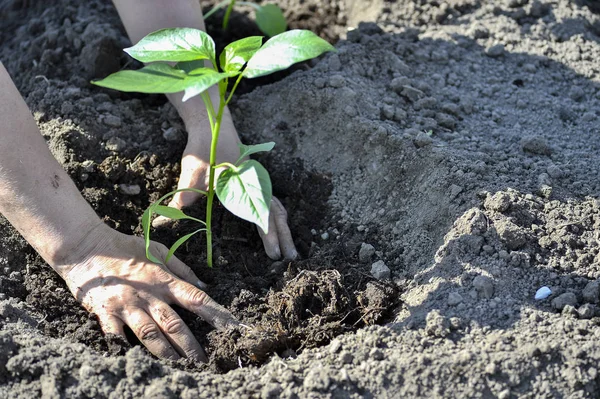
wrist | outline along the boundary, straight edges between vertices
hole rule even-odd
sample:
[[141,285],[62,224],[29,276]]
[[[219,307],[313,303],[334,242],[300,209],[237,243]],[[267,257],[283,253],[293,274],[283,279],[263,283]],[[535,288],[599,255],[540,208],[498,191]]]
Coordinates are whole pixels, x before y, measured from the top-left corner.
[[93,255],[102,252],[116,232],[102,221],[98,218],[82,225],[80,231],[80,235],[76,238],[62,237],[61,241],[64,243],[52,254],[45,259],[48,263],[65,281],[75,266],[87,264]]

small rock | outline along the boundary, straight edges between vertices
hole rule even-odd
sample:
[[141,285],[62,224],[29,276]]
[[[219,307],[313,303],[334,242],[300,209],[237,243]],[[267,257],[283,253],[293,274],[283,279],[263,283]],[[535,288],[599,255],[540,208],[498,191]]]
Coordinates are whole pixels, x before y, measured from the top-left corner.
[[450,324],[447,318],[442,315],[438,310],[432,310],[427,314],[426,319],[426,324],[425,329],[427,334],[438,337],[445,337],[450,334]]
[[180,140],[181,136],[180,132],[174,127],[170,127],[168,128],[163,130],[163,138],[167,141],[172,142],[176,142]]
[[120,117],[114,115],[108,114],[103,117],[103,123],[108,126],[111,127],[117,128],[122,126],[122,121]]
[[473,280],[473,285],[480,295],[488,299],[492,298],[494,291],[494,287],[492,279],[486,276],[480,275]]
[[136,195],[140,194],[141,190],[140,186],[135,184],[131,185],[127,184],[120,184],[119,186],[119,190],[125,195]]
[[382,360],[384,357],[384,355],[380,348],[374,348],[370,351],[369,356],[369,357],[375,360]]
[[114,137],[109,139],[106,143],[106,149],[112,151],[116,152],[120,152],[122,151],[126,148],[127,144],[125,141],[117,137]]
[[341,347],[342,345],[342,344],[340,340],[336,338],[337,339],[332,340],[329,347],[329,352],[332,354],[337,353]]
[[340,355],[340,360],[342,364],[349,364],[353,362],[354,358],[354,357],[351,352],[346,351],[342,351]]
[[484,207],[488,210],[498,212],[504,212],[509,209],[511,202],[510,196],[504,192],[498,192],[493,195],[487,197],[484,203]]
[[498,44],[491,47],[487,50],[486,55],[490,57],[495,58],[502,56],[505,52],[505,48],[503,44]]
[[399,77],[392,79],[390,83],[390,88],[397,93],[400,95],[405,85],[406,86],[410,82],[408,78],[406,77]]
[[448,296],[447,302],[449,306],[455,306],[462,302],[463,300],[463,298],[459,293],[455,292],[451,292]]
[[585,302],[596,304],[594,303],[599,303],[598,302],[600,295],[600,283],[596,280],[597,281],[592,281],[588,283],[584,289],[583,288],[582,295]]
[[408,98],[411,102],[415,102],[419,100],[421,98],[425,96],[425,94],[420,90],[408,85],[404,85],[403,87],[402,85],[401,95],[402,95]]
[[331,87],[339,88],[344,86],[345,84],[345,79],[343,76],[339,75],[334,75],[329,78],[329,82],[328,82]]
[[565,306],[569,305],[573,307],[577,305],[577,298],[575,294],[570,292],[568,292],[560,295],[552,300],[552,306],[557,310],[558,310],[562,311],[565,307]]
[[522,139],[521,142],[522,149],[524,152],[528,152],[539,155],[550,155],[552,151],[549,145],[544,137],[538,136],[527,136]]
[[376,279],[380,280],[385,279],[389,279],[391,276],[391,271],[387,265],[381,260],[378,261],[372,264],[371,269],[371,273]]
[[435,118],[438,124],[439,125],[445,128],[452,130],[456,127],[456,120],[451,116],[445,113],[437,113]]
[[372,257],[375,253],[375,248],[370,244],[362,242],[359,252],[359,259],[360,261],[365,263],[371,260]]
[[413,140],[413,144],[418,148],[422,148],[426,146],[430,145],[433,143],[433,139],[426,133],[422,131],[421,130]]
[[577,309],[577,312],[580,318],[585,319],[591,319],[595,314],[595,308],[593,305],[589,304],[585,304],[583,305]]
[[537,300],[543,300],[549,297],[552,293],[551,289],[549,287],[545,286],[543,286],[536,291],[535,298]]
[[327,232],[325,232],[321,234],[321,239],[325,241],[329,239],[329,233]]
[[585,96],[585,93],[581,87],[575,86],[574,85],[569,92],[569,97],[573,100],[579,102],[583,100]]

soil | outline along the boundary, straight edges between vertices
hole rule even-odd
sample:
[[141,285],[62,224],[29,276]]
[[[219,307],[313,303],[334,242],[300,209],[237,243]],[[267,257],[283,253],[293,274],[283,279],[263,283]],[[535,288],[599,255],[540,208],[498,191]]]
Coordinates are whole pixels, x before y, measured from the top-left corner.
[[[103,336],[96,320],[73,299],[64,284],[4,219],[0,218],[0,396],[10,398],[49,397],[499,397],[599,397],[600,327],[600,128],[600,11],[594,1],[540,0],[280,1],[291,27],[309,28],[336,44],[338,51],[279,75],[246,83],[230,108],[243,142],[276,141],[274,153],[258,158],[271,172],[275,193],[286,206],[301,259],[274,263],[265,256],[253,227],[216,208],[216,268],[206,269],[202,238],[181,249],[179,255],[209,286],[207,292],[251,328],[218,333],[192,314],[180,312],[210,354],[209,365],[157,360],[136,342]],[[122,232],[139,235],[142,210],[175,186],[186,137],[180,118],[163,97],[118,93],[91,86],[89,80],[131,65],[120,49],[130,45],[110,1],[55,0],[44,2],[0,1],[0,57],[25,99],[52,151],[105,222]],[[257,32],[246,9],[233,16],[231,32],[221,32],[218,12],[208,26],[220,44]],[[154,232],[156,240],[169,244],[192,227],[184,223]],[[545,286],[552,294],[536,301],[536,291]],[[141,193],[127,196],[125,185],[138,185]],[[189,210],[201,214],[202,205]]]

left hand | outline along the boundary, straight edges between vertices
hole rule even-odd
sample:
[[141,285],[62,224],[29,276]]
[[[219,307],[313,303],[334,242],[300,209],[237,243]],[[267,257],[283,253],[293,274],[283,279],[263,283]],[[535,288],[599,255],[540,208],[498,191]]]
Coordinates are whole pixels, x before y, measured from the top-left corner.
[[[207,192],[208,188],[210,157],[210,144],[211,136],[207,121],[199,121],[190,123],[186,122],[188,133],[188,141],[182,157],[181,166],[181,172],[177,189],[190,188],[197,188]],[[294,259],[298,256],[287,221],[287,212],[279,200],[273,196],[270,209],[269,226],[268,234],[264,234],[263,230],[258,228],[266,254],[272,259],[280,259],[282,256],[287,259]],[[239,149],[237,144],[241,143],[228,111],[223,116],[217,151],[217,163],[226,162],[234,163],[239,158]],[[200,195],[194,192],[179,192],[174,195],[168,206],[180,209],[194,203]],[[170,223],[170,219],[160,216],[153,221],[153,227],[159,227]],[[223,170],[218,168],[217,176]]]

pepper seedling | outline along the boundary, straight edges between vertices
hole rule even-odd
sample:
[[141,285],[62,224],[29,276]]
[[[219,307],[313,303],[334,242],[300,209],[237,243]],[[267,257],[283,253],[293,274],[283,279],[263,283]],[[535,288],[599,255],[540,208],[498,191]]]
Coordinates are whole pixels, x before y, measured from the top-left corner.
[[227,29],[231,13],[236,3],[239,5],[251,6],[255,11],[255,21],[259,29],[266,35],[271,37],[284,32],[287,28],[287,22],[281,9],[276,4],[270,4],[260,5],[252,2],[231,0],[224,0],[216,5],[204,15],[205,21],[217,11],[227,5],[222,25],[223,30]]
[[[288,68],[292,64],[314,58],[328,51],[335,51],[334,47],[310,31],[304,30],[293,30],[274,36],[263,44],[263,36],[248,37],[231,43],[221,52],[217,63],[214,41],[208,34],[198,29],[186,28],[168,28],[151,33],[143,38],[135,45],[124,50],[131,56],[144,63],[151,63],[138,70],[123,70],[91,83],[104,87],[127,92],[158,93],[169,93],[184,92],[183,102],[199,94],[205,104],[211,129],[210,162],[208,192],[192,188],[177,190],[167,194],[151,205],[143,214],[142,221],[148,260],[158,263],[164,263],[150,252],[150,233],[151,219],[155,213],[176,220],[187,219],[199,222],[202,227],[180,238],[172,245],[164,261],[166,263],[178,248],[195,234],[205,230],[207,239],[207,264],[212,268],[212,207],[215,194],[226,209],[243,219],[253,223],[267,233],[272,190],[269,174],[258,161],[245,159],[250,155],[271,150],[275,144],[241,145],[239,159],[234,163],[216,163],[216,153],[223,114],[242,78],[255,78]],[[162,201],[179,191],[193,191],[207,196],[205,222],[187,215],[181,210],[162,205]],[[218,85],[219,105],[215,108],[207,91],[212,85]],[[218,168],[224,168],[215,182],[215,173]],[[230,79],[236,80],[228,94]]]

